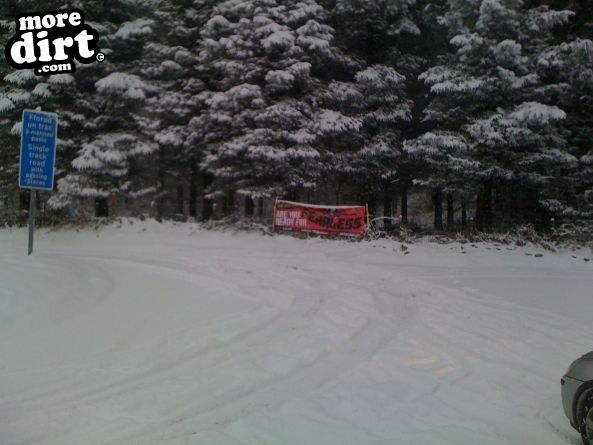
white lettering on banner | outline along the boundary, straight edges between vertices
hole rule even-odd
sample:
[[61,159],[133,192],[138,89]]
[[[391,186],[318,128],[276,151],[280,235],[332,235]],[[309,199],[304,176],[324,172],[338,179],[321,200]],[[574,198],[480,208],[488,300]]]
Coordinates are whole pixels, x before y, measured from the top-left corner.
[[276,224],[279,225],[289,227],[304,227],[308,224],[306,218],[302,218],[302,215],[300,211],[290,210],[279,210],[276,214]]

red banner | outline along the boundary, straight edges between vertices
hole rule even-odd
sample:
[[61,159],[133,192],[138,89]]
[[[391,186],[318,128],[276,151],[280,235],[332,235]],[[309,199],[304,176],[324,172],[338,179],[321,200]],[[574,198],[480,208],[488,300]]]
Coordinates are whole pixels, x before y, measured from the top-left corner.
[[366,208],[363,206],[319,206],[286,201],[277,201],[274,214],[274,230],[283,230],[303,232],[313,232],[327,234],[339,234],[360,235],[364,233],[365,229]]

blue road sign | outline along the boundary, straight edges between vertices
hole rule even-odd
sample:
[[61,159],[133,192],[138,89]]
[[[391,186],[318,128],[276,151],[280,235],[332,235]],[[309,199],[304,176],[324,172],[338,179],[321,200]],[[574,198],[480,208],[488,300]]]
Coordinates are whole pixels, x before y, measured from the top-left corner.
[[22,121],[21,146],[19,176],[19,184],[20,188],[44,190],[53,190],[58,119],[56,114],[31,110],[24,110]]

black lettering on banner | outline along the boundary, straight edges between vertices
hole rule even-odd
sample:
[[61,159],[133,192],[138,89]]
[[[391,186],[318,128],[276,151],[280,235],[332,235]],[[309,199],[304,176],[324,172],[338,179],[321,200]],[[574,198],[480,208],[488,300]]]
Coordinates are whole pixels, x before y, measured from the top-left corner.
[[314,210],[303,208],[302,213],[302,217],[306,219],[310,222],[325,229],[333,231],[348,230],[356,230],[361,228],[363,224],[363,220],[361,217],[347,216],[348,215],[341,216],[337,216],[335,211],[321,209],[323,210]]

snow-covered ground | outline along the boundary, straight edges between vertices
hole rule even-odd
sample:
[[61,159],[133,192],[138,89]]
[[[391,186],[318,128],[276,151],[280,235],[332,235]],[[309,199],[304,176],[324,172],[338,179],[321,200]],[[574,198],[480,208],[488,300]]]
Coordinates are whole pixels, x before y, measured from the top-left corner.
[[580,443],[560,408],[559,380],[571,360],[593,348],[593,264],[591,251],[550,253],[530,246],[507,251],[507,246],[418,243],[405,254],[398,243],[334,241],[199,230],[198,226],[137,222],[99,230],[37,231],[34,256],[26,257],[26,230],[0,230],[0,443],[4,445],[63,444],[274,444],[412,444],[513,444],[556,445]]

